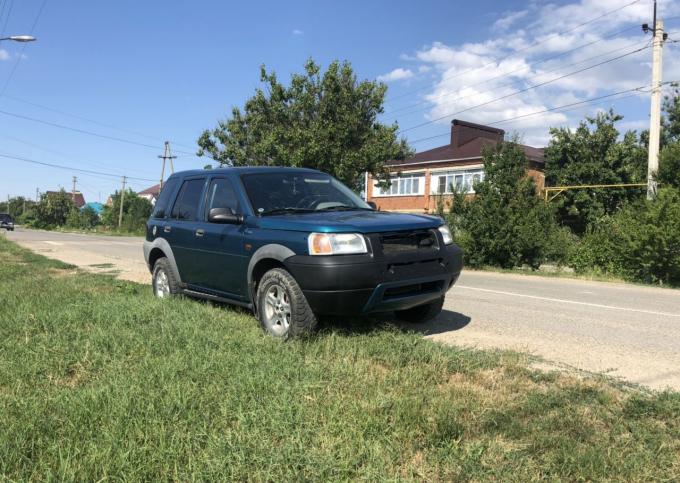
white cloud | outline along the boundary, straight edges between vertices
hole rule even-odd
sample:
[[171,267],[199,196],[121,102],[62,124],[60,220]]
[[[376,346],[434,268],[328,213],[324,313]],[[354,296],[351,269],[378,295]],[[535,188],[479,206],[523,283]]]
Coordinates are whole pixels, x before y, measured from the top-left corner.
[[6,50],[2,49],[0,49],[0,61],[8,60],[10,58],[9,54]]
[[294,29],[292,32],[293,35],[300,36],[304,34],[304,32],[302,30],[298,29]]
[[[483,123],[491,123],[650,84],[651,49],[647,49],[598,66],[594,65],[643,47],[651,38],[642,36],[637,25],[651,20],[649,2],[639,2],[624,8],[621,0],[578,0],[562,5],[529,2],[526,10],[505,13],[492,25],[488,38],[472,43],[449,44],[438,41],[402,56],[417,64],[416,70],[432,68],[439,80],[420,98],[401,100],[401,105],[413,105],[420,100],[423,104],[398,115],[397,119],[402,127],[407,128],[429,120],[444,125],[457,118]],[[508,132],[519,131],[528,143],[538,145],[547,141],[549,126],[575,126],[585,113],[594,112],[597,107],[609,108],[608,102],[565,111],[526,117],[497,125]],[[680,45],[666,44],[664,56],[664,80],[680,79]],[[669,0],[664,3],[663,15],[668,16],[680,15],[680,0]],[[522,19],[522,29],[512,31],[506,30]],[[413,130],[408,134],[415,139],[424,131]],[[627,119],[629,126],[638,125],[636,119]],[[583,27],[577,26],[601,16]],[[542,87],[531,87],[545,83]]]
[[521,10],[523,11],[508,12],[502,17],[495,21],[493,25],[493,29],[502,30],[506,30],[516,22],[521,19],[525,17],[529,12],[528,10]]
[[396,68],[388,73],[378,76],[376,80],[383,82],[390,82],[408,79],[414,76],[414,72],[409,69],[400,68]]

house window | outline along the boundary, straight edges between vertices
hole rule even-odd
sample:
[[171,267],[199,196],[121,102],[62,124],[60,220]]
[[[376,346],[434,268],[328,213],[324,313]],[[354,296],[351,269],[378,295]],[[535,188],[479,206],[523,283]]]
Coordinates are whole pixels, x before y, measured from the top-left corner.
[[431,184],[431,194],[452,194],[454,190],[458,192],[468,193],[469,194],[474,193],[474,184],[484,180],[484,173],[482,168],[476,168],[478,169],[460,170],[433,174]]
[[386,188],[378,187],[377,183],[374,185],[376,196],[396,196],[419,195],[424,195],[424,173],[410,173],[391,178],[390,185]]

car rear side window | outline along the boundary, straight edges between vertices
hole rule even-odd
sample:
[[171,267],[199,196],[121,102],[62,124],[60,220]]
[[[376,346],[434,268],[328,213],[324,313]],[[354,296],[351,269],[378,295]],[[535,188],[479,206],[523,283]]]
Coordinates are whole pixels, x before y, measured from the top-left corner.
[[174,192],[177,185],[179,181],[177,178],[171,178],[165,183],[155,204],[154,209],[152,215],[153,218],[166,218],[170,202],[170,198]]
[[174,219],[186,221],[195,221],[197,218],[199,204],[205,180],[204,178],[185,181],[181,188],[176,201],[172,210],[171,217]]
[[238,198],[231,181],[225,178],[218,178],[213,180],[208,191],[206,207],[206,219],[210,209],[216,208],[230,208],[235,213],[240,213]]

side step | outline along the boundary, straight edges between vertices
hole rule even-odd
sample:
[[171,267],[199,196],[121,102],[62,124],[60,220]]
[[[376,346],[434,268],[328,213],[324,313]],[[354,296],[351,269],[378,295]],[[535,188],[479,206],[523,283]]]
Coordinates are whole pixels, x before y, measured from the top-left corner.
[[240,306],[248,309],[253,311],[253,304],[249,302],[244,302],[228,298],[218,296],[197,291],[189,289],[183,289],[183,294],[188,296],[193,297],[229,304]]

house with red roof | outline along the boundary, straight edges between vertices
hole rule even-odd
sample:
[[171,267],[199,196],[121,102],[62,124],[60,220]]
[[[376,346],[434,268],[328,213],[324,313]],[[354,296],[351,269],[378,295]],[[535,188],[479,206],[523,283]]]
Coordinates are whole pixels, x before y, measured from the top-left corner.
[[[392,181],[388,188],[380,188],[370,174],[366,176],[365,185],[366,199],[375,203],[380,210],[422,213],[431,213],[436,211],[437,203],[442,197],[446,199],[451,197],[452,189],[462,191],[470,196],[474,196],[474,183],[483,179],[484,175],[482,154],[485,148],[503,141],[505,132],[501,129],[454,119],[451,123],[451,136],[448,144],[418,153],[410,158],[402,160],[391,160],[386,163]],[[539,189],[544,187],[544,169],[545,161],[543,149],[521,145],[528,162],[528,174],[534,178]]]

